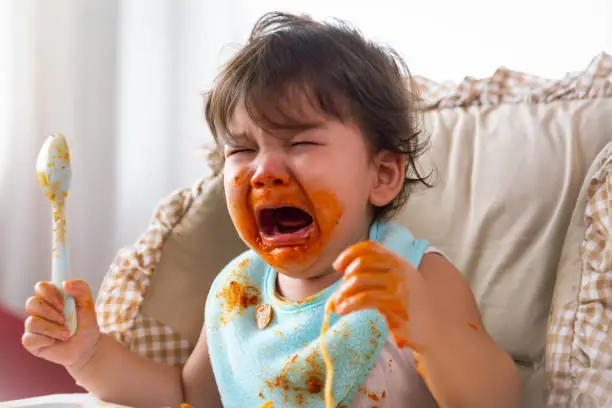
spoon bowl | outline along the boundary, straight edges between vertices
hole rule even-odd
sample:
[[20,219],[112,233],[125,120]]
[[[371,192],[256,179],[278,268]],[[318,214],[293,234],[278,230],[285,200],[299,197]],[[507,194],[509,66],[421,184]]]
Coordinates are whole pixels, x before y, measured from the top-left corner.
[[46,139],[41,149],[37,158],[36,167],[37,176],[39,184],[44,193],[50,201],[63,201],[67,195],[71,185],[72,173],[70,163],[70,155],[68,145],[64,135],[58,134],[50,136]]

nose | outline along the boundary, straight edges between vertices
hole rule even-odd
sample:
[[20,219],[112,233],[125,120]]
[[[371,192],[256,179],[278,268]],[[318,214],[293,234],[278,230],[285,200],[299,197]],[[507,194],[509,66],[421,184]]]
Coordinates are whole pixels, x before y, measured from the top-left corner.
[[262,157],[259,161],[251,179],[251,184],[253,188],[266,188],[274,186],[283,186],[289,184],[289,175],[286,168],[283,164],[282,161],[269,154]]

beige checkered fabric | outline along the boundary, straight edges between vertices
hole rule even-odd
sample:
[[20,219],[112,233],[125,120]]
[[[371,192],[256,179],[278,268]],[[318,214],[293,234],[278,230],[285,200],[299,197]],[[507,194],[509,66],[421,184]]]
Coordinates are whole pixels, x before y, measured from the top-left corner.
[[184,364],[193,346],[170,328],[142,314],[140,308],[153,273],[161,257],[164,241],[172,230],[180,221],[195,199],[201,192],[201,187],[207,180],[198,180],[191,189],[182,189],[172,194],[158,206],[147,229],[133,246],[120,251],[105,278],[98,296],[96,310],[101,330],[112,335],[131,350],[156,361],[176,365]]
[[473,106],[492,106],[504,103],[546,103],[559,100],[570,100],[612,96],[612,56],[603,53],[593,59],[586,69],[582,72],[568,74],[560,80],[550,80],[500,67],[491,77],[480,79],[467,77],[458,84],[450,82],[446,83],[438,83],[415,75],[414,83],[419,91],[425,110]]
[[552,316],[548,338],[547,368],[550,388],[549,407],[584,407],[588,406],[601,407],[612,407],[612,155],[604,159],[600,169],[591,180],[587,190],[588,200],[585,213],[585,235],[581,246],[582,262],[581,277],[576,301],[559,310]]

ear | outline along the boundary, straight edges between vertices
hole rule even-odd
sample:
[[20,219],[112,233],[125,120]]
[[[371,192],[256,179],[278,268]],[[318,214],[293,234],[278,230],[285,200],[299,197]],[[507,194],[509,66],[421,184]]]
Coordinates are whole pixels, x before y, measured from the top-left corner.
[[405,177],[405,168],[404,157],[401,153],[397,153],[386,150],[383,150],[375,154],[374,163],[376,173],[374,185],[370,193],[370,203],[375,206],[380,207],[387,205],[399,194],[403,186]]

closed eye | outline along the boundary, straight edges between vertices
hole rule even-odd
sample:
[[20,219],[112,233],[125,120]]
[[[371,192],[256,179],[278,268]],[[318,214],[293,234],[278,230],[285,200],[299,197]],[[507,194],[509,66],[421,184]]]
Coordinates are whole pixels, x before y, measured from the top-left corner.
[[249,148],[232,148],[226,150],[225,156],[228,157],[238,154],[245,153],[250,153],[255,152],[255,149]]
[[293,147],[300,146],[317,146],[321,144],[319,143],[318,143],[310,141],[298,141],[300,142],[295,142],[291,143],[292,148]]

